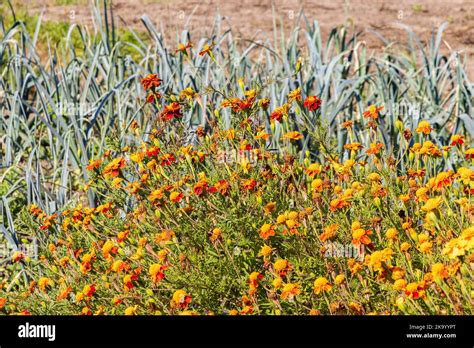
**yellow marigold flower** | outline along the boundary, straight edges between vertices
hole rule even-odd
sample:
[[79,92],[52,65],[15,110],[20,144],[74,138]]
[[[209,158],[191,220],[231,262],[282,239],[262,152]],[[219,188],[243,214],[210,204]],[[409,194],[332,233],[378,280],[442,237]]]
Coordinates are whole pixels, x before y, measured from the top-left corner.
[[405,274],[405,272],[402,268],[398,267],[394,267],[392,270],[392,278],[393,280],[397,280],[403,278]]
[[218,228],[214,228],[211,235],[210,240],[213,242],[215,242],[221,237],[222,233],[222,229]]
[[341,284],[345,281],[345,277],[344,274],[338,274],[335,278],[334,282],[335,282],[336,285],[340,285]]
[[432,265],[432,268],[431,272],[435,278],[437,278],[444,279],[448,277],[448,271],[444,264],[440,263],[436,263]]
[[425,212],[429,212],[434,210],[438,208],[442,202],[442,197],[438,197],[434,198],[428,199],[423,207],[421,207],[421,210]]
[[286,222],[287,227],[291,229],[292,228],[297,227],[297,222],[294,220],[290,219],[289,218]]
[[126,263],[125,262],[121,260],[116,260],[112,265],[112,271],[116,272],[120,272],[125,269],[126,265]]
[[166,261],[167,257],[167,256],[169,253],[170,252],[166,249],[163,249],[159,251],[158,254],[157,253],[159,259],[162,263]]
[[38,286],[43,292],[47,290],[45,289],[48,287],[52,287],[54,286],[54,282],[49,278],[45,277],[41,277],[38,282]]
[[409,243],[405,242],[403,242],[400,246],[401,251],[404,252],[408,251],[411,247],[411,245]]
[[319,294],[322,292],[328,292],[332,289],[332,285],[329,282],[325,277],[320,277],[315,280],[313,290],[315,294]]
[[322,192],[323,190],[323,181],[320,179],[316,179],[312,181],[311,186],[313,191],[318,192]]
[[425,187],[420,187],[422,188],[417,189],[415,193],[415,197],[416,196],[418,201],[425,202],[429,199],[428,193],[429,189]]
[[314,163],[310,165],[306,169],[305,171],[308,176],[312,178],[322,172],[322,168],[321,164],[317,163]]
[[125,315],[130,316],[136,315],[136,307],[127,307],[124,312]]
[[458,179],[464,183],[462,184],[468,185],[469,183],[474,181],[474,170],[464,167],[460,167],[457,171],[457,176],[460,178]]
[[451,258],[455,258],[464,255],[468,252],[474,248],[474,226],[470,226],[462,231],[460,236],[451,240],[447,243],[443,249],[442,253],[449,256]]
[[283,276],[292,269],[292,265],[286,260],[282,259],[278,259],[274,264],[274,270],[281,276]]
[[431,251],[432,246],[432,242],[428,241],[421,243],[419,247],[420,251],[424,253]]
[[371,181],[377,182],[381,181],[381,176],[379,174],[374,172],[375,173],[372,173],[368,175],[368,179]]
[[393,287],[396,290],[404,290],[407,284],[406,280],[402,279],[398,279],[394,282]]
[[84,298],[85,297],[84,293],[80,292],[78,292],[77,294],[76,292],[75,298],[76,302],[81,302]]
[[287,218],[288,217],[284,214],[282,214],[278,216],[276,221],[277,221],[278,224],[282,224],[286,222]]
[[137,163],[141,163],[143,160],[145,156],[145,152],[138,152],[130,155],[130,159],[135,162]]
[[263,258],[269,257],[274,249],[269,246],[268,245],[264,244],[259,253],[258,256],[265,257]]
[[123,178],[116,178],[114,179],[113,179],[111,183],[112,187],[116,188],[120,188],[120,184],[123,180]]
[[419,233],[417,237],[419,244],[424,243],[424,242],[429,240],[429,236],[427,234],[421,233],[420,234]]
[[429,122],[425,120],[420,122],[415,130],[417,133],[422,134],[426,134],[426,135],[431,133],[432,129]]
[[358,313],[362,313],[363,309],[363,306],[361,304],[354,302],[349,302],[349,304],[348,305],[351,310]]
[[396,229],[394,228],[389,228],[386,232],[386,234],[385,235],[388,240],[395,240],[397,237],[398,233]]
[[182,99],[192,100],[197,94],[193,89],[192,87],[187,87],[189,88],[186,88],[180,92],[179,98]]
[[299,216],[298,212],[294,211],[292,211],[288,213],[288,219],[291,220],[297,220]]
[[288,283],[284,285],[282,290],[281,297],[283,299],[287,299],[292,300],[296,295],[300,294],[301,290],[301,285],[293,283]]
[[272,286],[277,289],[281,287],[283,282],[281,278],[277,277],[279,278],[275,278],[272,282]]

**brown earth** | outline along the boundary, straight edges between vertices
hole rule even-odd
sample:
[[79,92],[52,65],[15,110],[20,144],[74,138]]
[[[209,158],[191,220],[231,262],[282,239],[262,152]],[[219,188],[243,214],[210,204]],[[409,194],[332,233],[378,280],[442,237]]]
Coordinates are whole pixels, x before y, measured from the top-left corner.
[[[362,39],[366,41],[369,47],[377,50],[383,47],[383,42],[370,31],[376,31],[388,39],[403,42],[407,39],[407,34],[399,25],[400,23],[410,26],[425,42],[444,20],[450,22],[444,34],[443,52],[459,51],[466,60],[469,76],[474,78],[474,0],[453,0],[449,1],[433,0],[404,0],[392,1],[368,0],[364,1],[342,0],[274,0],[275,18],[280,18],[287,33],[297,24],[299,11],[302,7],[308,20],[318,20],[325,38],[333,27],[349,22],[355,24],[357,30],[363,31]],[[176,34],[187,26],[195,38],[209,33],[214,23],[217,12],[223,17],[222,25],[223,29],[231,27],[236,35],[246,39],[252,38],[273,40],[272,0],[243,0],[239,1],[209,0],[200,1],[196,0],[179,1],[175,0],[114,0],[114,13],[123,20],[122,25],[126,24],[138,29],[143,28],[140,18],[143,14],[147,14],[158,28],[162,28],[166,36],[176,39]],[[32,14],[44,10],[45,20],[66,21],[91,24],[91,12],[86,0],[75,0],[81,5],[57,5],[58,0],[29,0],[28,11]]]

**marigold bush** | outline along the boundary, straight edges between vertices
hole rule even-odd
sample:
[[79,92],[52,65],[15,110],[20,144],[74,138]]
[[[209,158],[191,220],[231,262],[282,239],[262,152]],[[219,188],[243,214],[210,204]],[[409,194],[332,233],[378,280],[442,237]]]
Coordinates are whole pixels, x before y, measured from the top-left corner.
[[[464,135],[456,134],[443,143],[431,136],[432,128],[428,120],[421,121],[413,134],[402,123],[397,124],[398,152],[388,152],[383,145],[383,131],[379,123],[385,111],[382,105],[368,106],[359,123],[341,119],[339,126],[346,131],[347,139],[340,154],[323,121],[309,126],[292,122],[291,115],[312,119],[311,115],[320,112],[321,100],[318,96],[305,96],[299,88],[289,92],[286,103],[269,111],[266,89],[244,85],[210,111],[215,117],[207,126],[196,128],[196,141],[188,141],[188,129],[182,115],[192,107],[203,107],[201,94],[190,88],[173,92],[163,87],[159,76],[152,74],[142,79],[152,127],[143,128],[135,121],[129,127],[130,142],[126,143],[119,137],[110,137],[107,152],[87,165],[90,180],[83,189],[93,191],[101,201],[100,205],[90,208],[85,201],[48,215],[34,204],[23,212],[25,228],[38,239],[41,255],[37,261],[16,252],[0,288],[0,311],[7,314],[200,314],[473,314],[474,210],[471,197],[474,192],[473,150]],[[232,110],[232,124],[226,124],[220,116],[223,109]],[[212,45],[200,52],[212,59]],[[447,156],[454,164],[451,169],[443,169]],[[277,139],[279,151],[275,151],[275,132],[282,132]],[[16,275],[22,273],[28,278],[26,284]],[[361,252],[347,255],[347,250]]]

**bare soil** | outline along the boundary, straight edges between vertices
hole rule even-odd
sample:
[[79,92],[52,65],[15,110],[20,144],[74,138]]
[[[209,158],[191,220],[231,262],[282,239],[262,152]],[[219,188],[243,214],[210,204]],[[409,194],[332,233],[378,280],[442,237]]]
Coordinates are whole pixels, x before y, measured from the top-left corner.
[[[465,59],[471,81],[474,76],[474,0],[453,0],[449,1],[433,0],[402,0],[392,1],[370,0],[363,1],[343,0],[274,0],[274,11],[288,34],[297,24],[299,10],[303,7],[306,18],[311,21],[318,20],[325,38],[332,28],[349,22],[354,24],[357,30],[363,31],[362,37],[367,43],[368,47],[376,50],[383,49],[384,43],[371,31],[376,31],[391,41],[406,42],[407,34],[400,24],[409,25],[425,42],[444,20],[450,22],[444,34],[443,52],[458,51]],[[195,38],[209,34],[215,21],[217,12],[223,17],[222,29],[232,28],[235,35],[245,39],[273,39],[273,13],[271,0],[206,0],[202,1],[194,0],[181,1],[177,0],[114,0],[114,13],[121,18],[122,23],[138,29],[144,28],[139,18],[146,13],[158,28],[162,28],[165,35],[176,40],[176,33],[187,27]],[[28,0],[28,10],[31,14],[39,12],[43,9],[46,20],[91,24],[91,11],[85,0],[79,0],[82,5],[57,5],[57,0]]]

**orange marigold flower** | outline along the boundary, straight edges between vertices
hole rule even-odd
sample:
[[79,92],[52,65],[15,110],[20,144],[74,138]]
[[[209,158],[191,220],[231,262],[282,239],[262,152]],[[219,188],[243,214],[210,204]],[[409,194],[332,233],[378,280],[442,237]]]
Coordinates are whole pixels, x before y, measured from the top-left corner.
[[105,167],[103,171],[103,175],[105,176],[116,177],[120,174],[120,169],[124,168],[126,165],[125,159],[121,157],[120,157],[113,160],[108,164]]
[[175,291],[172,297],[171,303],[171,307],[174,308],[178,308],[183,309],[187,308],[189,304],[192,300],[192,297],[188,294],[187,294],[185,290],[180,289],[180,290]]
[[161,94],[157,92],[151,92],[150,94],[149,92],[146,98],[146,102],[149,103],[156,103],[161,98]]
[[165,275],[163,271],[167,269],[167,266],[166,266],[159,264],[152,264],[149,268],[149,273],[153,282],[154,283],[158,283],[163,279],[165,278]]
[[413,282],[408,284],[407,283],[405,293],[409,298],[416,299],[421,298],[425,296],[425,290],[424,292],[425,287],[423,282]]
[[305,99],[304,103],[304,107],[311,111],[315,111],[319,109],[320,108],[322,103],[321,99],[316,96],[309,96]]
[[242,186],[243,188],[250,191],[251,190],[255,189],[255,188],[257,185],[257,181],[254,179],[248,179],[243,181]]
[[162,81],[158,76],[157,74],[149,74],[149,75],[142,79],[141,82],[142,85],[145,90],[152,89],[150,88],[158,87],[160,86]]
[[271,236],[273,236],[275,235],[274,226],[270,224],[264,224],[260,229],[260,233],[259,233],[262,238],[266,240],[267,239]]
[[283,116],[288,115],[288,112],[291,106],[291,104],[287,103],[277,108],[270,114],[270,119],[272,120],[276,120],[280,122],[282,121]]
[[319,237],[322,242],[327,241],[325,240],[331,239],[335,237],[339,228],[339,225],[335,224],[331,224],[331,225],[325,227],[323,232]]
[[281,299],[286,299],[293,300],[293,298],[297,295],[301,293],[301,285],[294,283],[288,283],[283,286],[283,287],[281,295]]
[[312,178],[314,178],[314,177],[322,172],[322,165],[318,163],[313,163],[308,166],[305,171],[308,176]]
[[328,292],[332,289],[332,285],[329,282],[325,277],[318,277],[315,281],[313,285],[313,290],[315,294],[319,294],[324,292]]
[[283,135],[283,139],[294,140],[298,140],[304,138],[304,136],[300,133],[297,131],[292,131]]
[[356,151],[364,147],[360,144],[362,143],[349,143],[344,145],[344,149],[346,149],[352,151]]
[[95,283],[90,285],[85,285],[82,292],[85,296],[89,297],[93,296],[93,295],[96,291]]
[[433,129],[431,127],[429,122],[425,120],[420,122],[415,130],[417,133],[422,134],[430,134]]
[[364,118],[371,118],[374,120],[378,119],[379,113],[380,111],[384,109],[384,106],[377,107],[376,105],[370,105],[368,109],[368,110],[363,113]]
[[184,194],[179,192],[174,191],[170,193],[170,200],[174,203],[179,203],[182,199],[184,196]]
[[299,86],[298,88],[292,91],[288,94],[288,102],[290,103],[294,101],[301,101],[302,99],[301,93],[301,89]]
[[464,136],[455,134],[457,135],[453,135],[450,140],[451,142],[451,146],[461,145],[464,144]]
[[380,150],[385,146],[381,143],[371,143],[368,150],[365,152],[370,155],[375,155],[379,154]]
[[89,165],[85,168],[89,171],[93,171],[91,170],[97,169],[99,168],[102,162],[102,160],[100,159],[96,159],[94,160],[90,160]]
[[474,159],[474,148],[471,148],[465,151],[465,158],[468,159]]
[[340,125],[344,128],[348,129],[352,128],[353,124],[354,124],[353,121],[346,121],[344,122]]
[[211,242],[215,242],[219,239],[221,238],[222,234],[222,229],[218,228],[214,228],[211,234],[210,238]]
[[178,102],[172,102],[171,104],[167,105],[165,105],[160,115],[163,120],[170,120],[174,118],[178,118],[182,117],[182,113],[181,106]]
[[290,262],[284,259],[279,259],[277,260],[276,260],[273,266],[275,271],[280,277],[284,276],[290,271],[294,268],[293,267]]
[[209,56],[213,57],[212,49],[214,48],[214,44],[213,43],[210,45],[206,43],[203,47],[203,49],[199,52],[199,56],[205,56],[203,55],[208,54]]
[[0,309],[2,309],[5,305],[7,301],[7,299],[5,298],[0,298]]
[[161,166],[166,166],[170,165],[175,162],[176,162],[176,159],[174,155],[172,154],[164,154],[164,155],[160,157],[160,162]]
[[249,294],[250,296],[253,295],[258,287],[258,280],[260,280],[264,278],[264,277],[261,273],[257,272],[252,272],[249,277]]
[[337,199],[333,199],[330,203],[330,210],[333,211],[340,209],[350,206],[350,202],[342,198],[335,198]]
[[230,184],[225,180],[219,180],[216,184],[209,189],[211,193],[215,193],[218,192],[223,195],[227,195],[229,193],[230,189]]
[[180,52],[184,54],[187,54],[187,49],[189,49],[193,47],[192,43],[188,42],[187,44],[179,43],[178,47],[175,52],[176,53]]
[[366,245],[370,245],[371,244],[371,240],[368,236],[372,234],[372,231],[363,229],[359,221],[354,221],[351,226],[352,232],[352,239],[353,237],[352,243],[355,245],[360,245],[361,243]]

